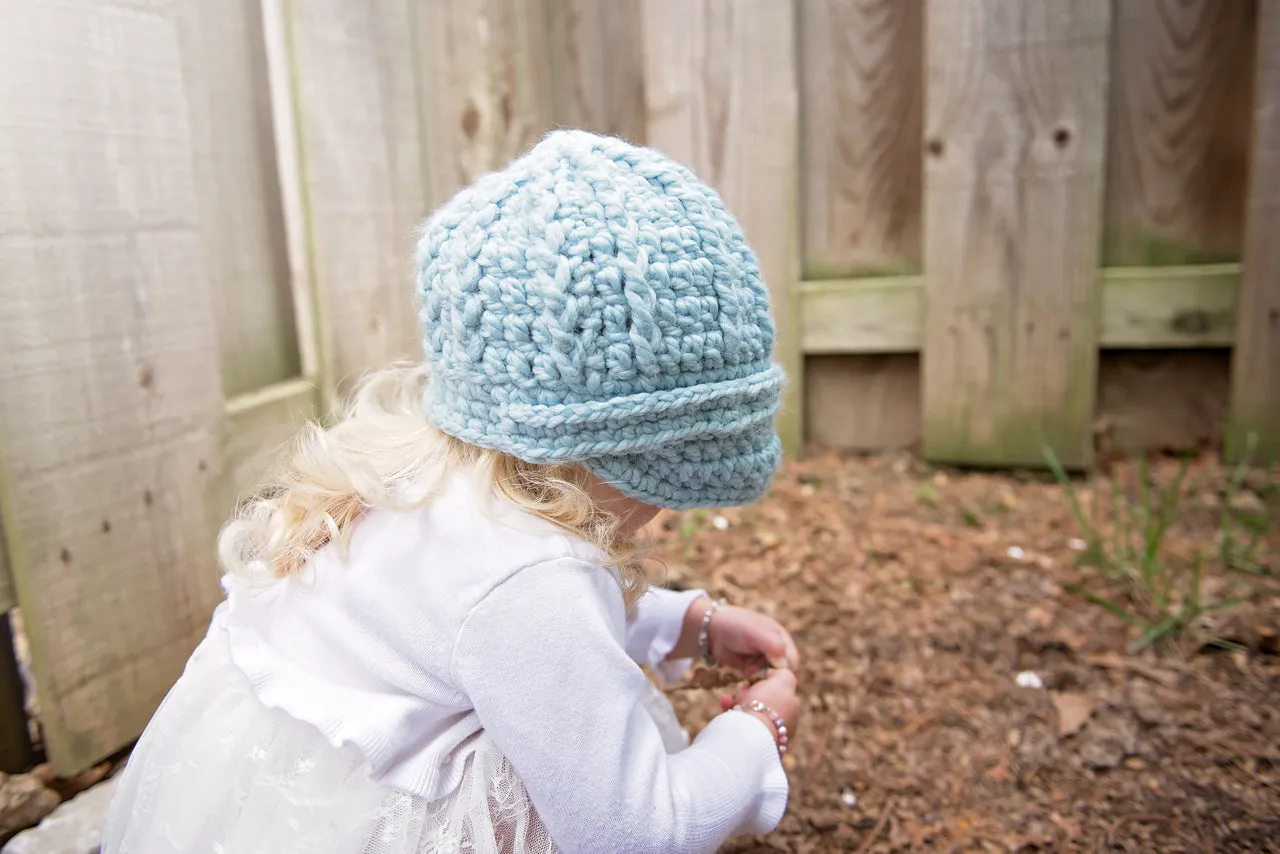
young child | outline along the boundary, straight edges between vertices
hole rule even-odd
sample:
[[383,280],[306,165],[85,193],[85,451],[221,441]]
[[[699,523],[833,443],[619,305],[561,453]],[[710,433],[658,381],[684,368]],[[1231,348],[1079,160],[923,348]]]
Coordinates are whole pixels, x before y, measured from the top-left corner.
[[[297,852],[347,854],[582,852],[712,852],[732,835],[770,832],[784,813],[789,785],[780,761],[797,716],[795,645],[784,629],[768,617],[711,602],[704,593],[647,589],[632,537],[660,508],[738,505],[764,493],[781,458],[773,421],[784,376],[770,358],[774,332],[756,258],[714,191],[658,152],[578,131],[560,131],[451,199],[425,224],[417,256],[426,366],[391,368],[370,377],[334,426],[304,433],[273,484],[244,505],[219,540],[226,596],[201,644],[147,728],[125,769],[105,827],[102,854]],[[771,668],[690,743],[640,664],[674,681],[699,654],[745,672]]]

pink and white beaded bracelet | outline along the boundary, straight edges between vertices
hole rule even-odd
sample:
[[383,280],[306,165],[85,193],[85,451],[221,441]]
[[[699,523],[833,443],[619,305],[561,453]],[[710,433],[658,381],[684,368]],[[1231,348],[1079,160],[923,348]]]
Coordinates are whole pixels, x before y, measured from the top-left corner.
[[[788,739],[787,730],[783,718],[772,709],[757,700],[752,700],[747,704],[746,709],[766,715],[771,721],[777,733],[777,741],[779,753],[784,755],[787,751]],[[743,710],[743,706],[739,705],[733,707],[738,710]]]

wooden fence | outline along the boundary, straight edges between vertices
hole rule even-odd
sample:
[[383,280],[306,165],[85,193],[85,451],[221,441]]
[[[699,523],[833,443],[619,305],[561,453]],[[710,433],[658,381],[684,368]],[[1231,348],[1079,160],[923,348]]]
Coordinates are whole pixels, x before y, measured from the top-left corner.
[[[58,770],[73,772],[136,738],[200,635],[219,594],[212,542],[236,495],[301,420],[326,411],[353,373],[419,351],[410,285],[412,230],[436,203],[559,125],[575,125],[652,144],[686,162],[720,189],[759,252],[775,303],[781,359],[793,376],[780,425],[786,439],[868,449],[916,441],[933,460],[1004,465],[1037,464],[1043,435],[1071,465],[1089,465],[1100,419],[1119,445],[1190,444],[1226,431],[1230,454],[1251,431],[1273,452],[1280,437],[1280,0],[77,0],[11,0],[0,7],[0,515],[0,609],[20,608],[31,651],[45,747]],[[0,761],[14,767],[29,759],[16,668],[0,660]]]

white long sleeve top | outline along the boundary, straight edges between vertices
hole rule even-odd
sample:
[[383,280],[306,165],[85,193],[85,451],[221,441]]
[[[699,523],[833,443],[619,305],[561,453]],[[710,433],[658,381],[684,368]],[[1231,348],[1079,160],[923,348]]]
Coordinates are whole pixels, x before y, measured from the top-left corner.
[[477,732],[484,730],[513,765],[550,836],[566,852],[712,852],[732,835],[770,832],[784,813],[789,787],[770,730],[742,711],[717,716],[686,748],[670,755],[640,700],[646,677],[637,664],[649,664],[666,680],[676,679],[690,662],[666,660],[678,640],[687,607],[698,594],[651,589],[628,616],[615,570],[604,567],[598,550],[494,496],[466,470],[451,477],[436,498],[420,509],[372,512],[354,529],[345,558],[332,546],[318,553],[299,577],[256,588],[232,576],[223,581],[229,597],[218,618],[230,635],[232,658],[264,704],[318,727],[334,745],[354,744],[361,750],[376,781],[434,800],[458,787]]

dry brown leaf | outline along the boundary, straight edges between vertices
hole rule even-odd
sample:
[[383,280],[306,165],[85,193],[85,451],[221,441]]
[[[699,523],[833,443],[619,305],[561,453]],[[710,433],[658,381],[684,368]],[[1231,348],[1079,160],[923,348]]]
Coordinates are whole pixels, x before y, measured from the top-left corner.
[[1092,696],[1085,694],[1066,692],[1051,692],[1050,696],[1057,713],[1058,721],[1058,733],[1060,737],[1066,737],[1079,731],[1084,725],[1092,714],[1097,705],[1097,700]]

